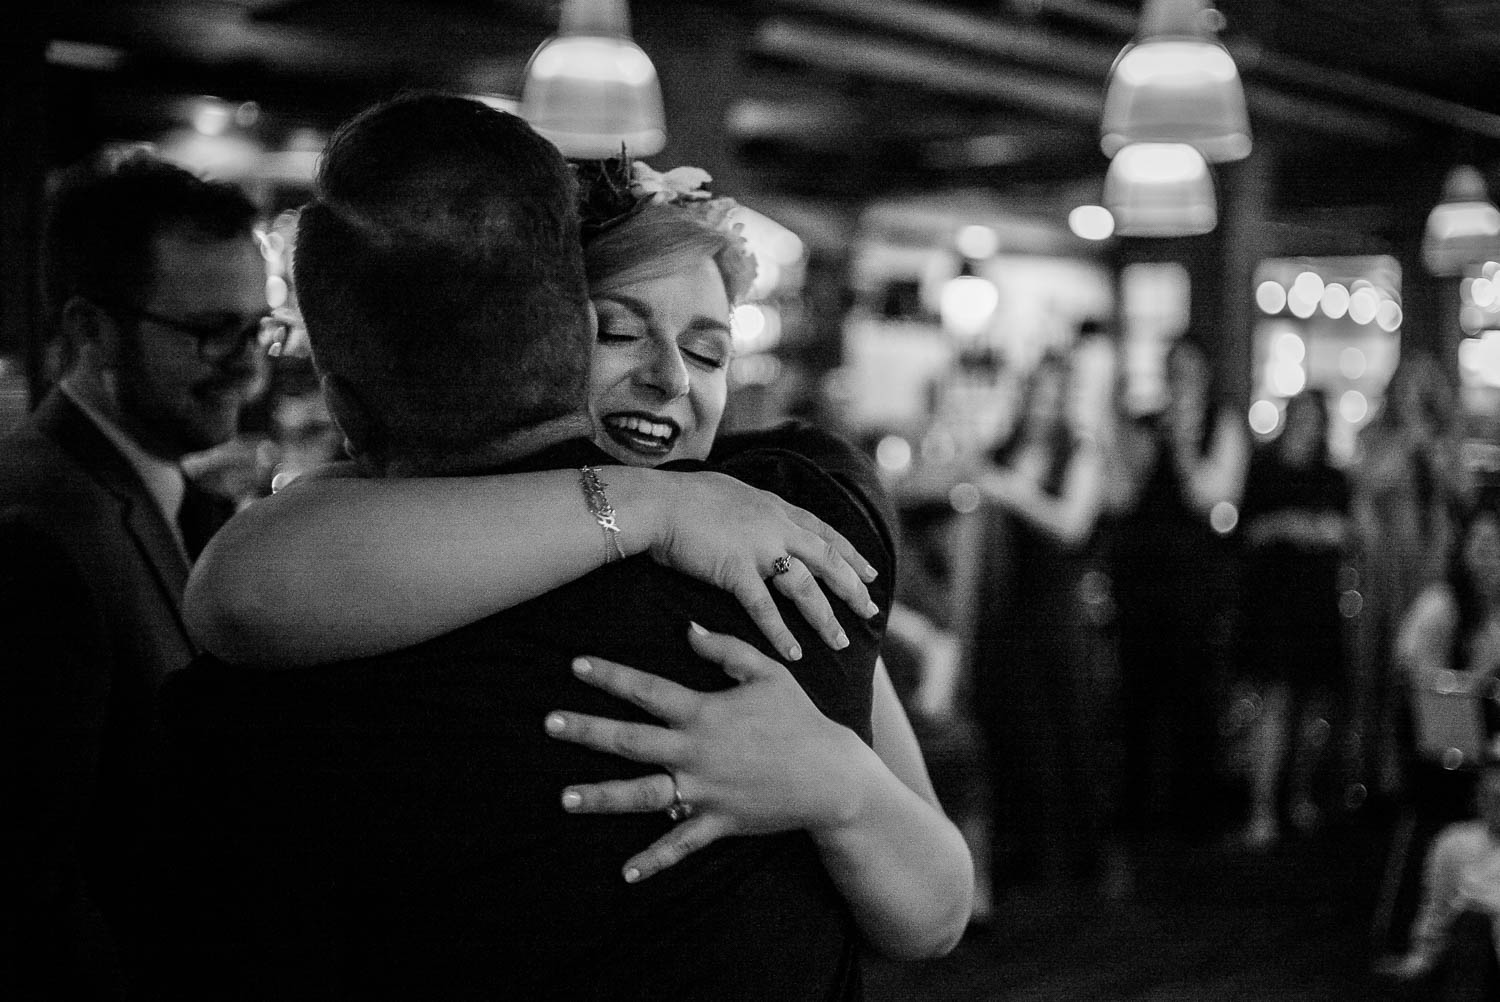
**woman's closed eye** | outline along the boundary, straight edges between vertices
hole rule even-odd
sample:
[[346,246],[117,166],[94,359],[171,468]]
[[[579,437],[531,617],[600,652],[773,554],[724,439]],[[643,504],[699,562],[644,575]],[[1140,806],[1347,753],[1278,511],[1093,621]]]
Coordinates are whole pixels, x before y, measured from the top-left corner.
[[696,363],[710,369],[720,369],[727,366],[732,356],[732,341],[727,329],[716,326],[690,330],[687,335],[679,340],[679,349],[682,354]]
[[645,334],[644,324],[632,317],[607,317],[601,313],[597,331],[597,340],[602,343],[619,343],[637,340]]
[[709,369],[720,369],[728,365],[730,357],[727,351],[714,347],[686,345],[680,349],[683,355],[692,361]]

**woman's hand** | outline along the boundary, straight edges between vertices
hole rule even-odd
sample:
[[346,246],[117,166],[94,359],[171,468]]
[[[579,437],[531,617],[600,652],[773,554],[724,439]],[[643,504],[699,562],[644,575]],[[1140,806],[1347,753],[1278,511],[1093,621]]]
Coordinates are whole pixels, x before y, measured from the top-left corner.
[[[878,612],[864,584],[875,579],[876,569],[837,531],[812,514],[769,493],[722,474],[706,472],[682,474],[654,471],[653,476],[666,477],[665,486],[643,505],[642,516],[656,521],[649,553],[659,563],[734,594],[771,643],[790,660],[799,660],[802,652],[781,617],[766,585],[766,578],[791,601],[830,647],[841,650],[849,643],[818,580],[859,615],[868,618]],[[776,562],[788,556],[789,569],[777,573]]]
[[623,722],[563,711],[550,712],[544,724],[548,735],[667,770],[630,780],[570,786],[562,794],[563,808],[574,813],[623,813],[667,811],[678,791],[694,813],[624,865],[625,879],[633,882],[651,877],[722,837],[802,829],[814,831],[844,824],[856,810],[852,791],[859,785],[843,775],[870,751],[853,732],[823,716],[785,667],[735,637],[707,632],[694,624],[689,638],[694,651],[719,665],[740,684],[722,692],[700,693],[654,675],[598,658],[576,659],[573,669],[582,680],[632,703],[664,722],[664,726]]

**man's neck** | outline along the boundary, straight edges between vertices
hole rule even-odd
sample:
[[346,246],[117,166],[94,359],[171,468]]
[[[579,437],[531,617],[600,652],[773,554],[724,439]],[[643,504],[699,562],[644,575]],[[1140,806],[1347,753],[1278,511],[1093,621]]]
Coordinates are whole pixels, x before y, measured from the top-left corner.
[[388,460],[381,474],[387,477],[452,476],[480,473],[509,465],[552,446],[571,440],[590,439],[593,433],[592,423],[585,413],[581,412],[531,426],[474,448],[453,452],[440,457],[398,457]]

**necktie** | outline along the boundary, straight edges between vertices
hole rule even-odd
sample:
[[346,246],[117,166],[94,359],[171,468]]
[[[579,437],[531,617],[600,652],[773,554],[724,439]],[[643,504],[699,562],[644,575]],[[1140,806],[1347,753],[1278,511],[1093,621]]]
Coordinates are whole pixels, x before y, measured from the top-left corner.
[[187,480],[183,500],[179,508],[177,520],[190,560],[195,561],[212,535],[228,518],[229,501],[195,485],[192,480]]

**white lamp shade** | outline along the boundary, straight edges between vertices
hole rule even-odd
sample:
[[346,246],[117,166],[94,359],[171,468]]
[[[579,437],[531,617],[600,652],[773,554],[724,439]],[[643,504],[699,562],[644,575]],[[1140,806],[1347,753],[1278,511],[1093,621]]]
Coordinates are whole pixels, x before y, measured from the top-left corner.
[[1216,200],[1212,178],[1203,157],[1193,146],[1179,143],[1137,143],[1123,147],[1112,160],[1105,179],[1104,202],[1115,221],[1115,233],[1122,236],[1139,237],[1175,237],[1197,235],[1212,231],[1217,223]]
[[1238,71],[1230,54],[1214,37],[1213,14],[1205,0],[1147,0],[1142,9],[1138,41],[1123,48],[1110,73],[1101,125],[1101,148],[1110,158],[1129,143],[1189,143],[1210,162],[1225,162],[1242,159],[1250,153],[1251,137],[1245,98]]
[[622,144],[635,157],[654,155],[665,146],[665,127],[662,97],[656,72],[648,56],[629,39],[611,36],[566,35],[549,39],[536,51],[527,67],[519,114],[570,158],[601,159],[619,155]]
[[1226,162],[1246,158],[1251,148],[1250,131],[1243,88],[1232,57],[1221,45],[1198,38],[1154,39],[1125,47],[1115,64],[1107,88],[1101,127],[1101,148],[1110,157],[1130,143],[1190,143],[1210,162]]
[[1443,199],[1430,213],[1425,227],[1422,250],[1425,265],[1433,275],[1452,276],[1463,275],[1468,266],[1500,258],[1500,211],[1489,200],[1483,176],[1471,165],[1459,165],[1450,172],[1445,185]]

